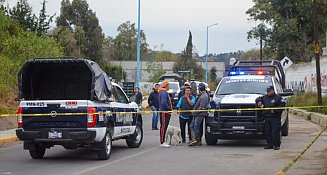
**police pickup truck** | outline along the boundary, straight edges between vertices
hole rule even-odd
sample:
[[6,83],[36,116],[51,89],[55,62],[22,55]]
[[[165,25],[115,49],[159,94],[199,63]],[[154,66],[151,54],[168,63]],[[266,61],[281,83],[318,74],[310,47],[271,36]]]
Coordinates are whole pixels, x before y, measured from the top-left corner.
[[[215,145],[218,139],[253,139],[251,138],[260,139],[264,139],[264,125],[265,123],[264,118],[259,110],[255,110],[256,106],[255,99],[266,94],[266,89],[269,85],[273,85],[276,93],[282,96],[289,96],[293,94],[292,90],[287,89],[283,89],[281,83],[284,77],[279,76],[281,72],[277,73],[277,71],[283,71],[276,66],[273,60],[270,65],[265,65],[261,64],[257,65],[235,66],[232,68],[237,68],[229,72],[229,76],[223,78],[217,87],[212,100],[210,103],[211,109],[219,109],[214,112],[210,112],[205,122],[205,137],[207,145]],[[283,110],[281,121],[282,124],[281,135],[286,136],[288,135],[288,131],[289,123],[287,110]],[[283,101],[287,107],[287,98],[283,97]]]
[[18,128],[16,132],[17,137],[24,142],[24,149],[29,150],[30,156],[35,159],[43,158],[46,149],[53,147],[55,145],[61,145],[67,149],[75,149],[86,145],[96,151],[97,155],[100,160],[105,160],[110,157],[113,140],[126,139],[127,147],[136,148],[140,146],[143,138],[142,117],[138,112],[138,105],[134,102],[130,102],[123,90],[119,85],[111,81],[104,71],[94,62],[89,60],[83,59],[67,58],[61,59],[55,58],[53,59],[36,59],[28,61],[23,65],[18,77],[19,87],[19,98],[20,102],[18,110]]

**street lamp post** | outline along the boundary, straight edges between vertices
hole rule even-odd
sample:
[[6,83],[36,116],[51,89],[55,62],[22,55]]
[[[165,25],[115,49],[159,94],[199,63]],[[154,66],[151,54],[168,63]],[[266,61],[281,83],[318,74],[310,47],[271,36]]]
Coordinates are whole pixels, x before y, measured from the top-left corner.
[[218,23],[214,23],[214,24],[207,26],[206,35],[206,83],[208,83],[208,34],[209,28],[215,25],[218,25]]
[[138,27],[137,42],[137,72],[136,87],[139,87],[140,75],[140,0],[138,0]]

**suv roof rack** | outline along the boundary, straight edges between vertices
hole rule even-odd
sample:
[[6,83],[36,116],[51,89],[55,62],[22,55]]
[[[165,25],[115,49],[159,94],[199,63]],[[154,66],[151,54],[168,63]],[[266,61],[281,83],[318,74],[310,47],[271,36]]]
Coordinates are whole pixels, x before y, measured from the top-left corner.
[[[285,79],[285,75],[284,70],[280,62],[276,60],[253,60],[251,61],[238,61],[233,64],[230,68],[228,72],[228,76],[234,75],[236,70],[237,71],[242,70],[242,68],[247,70],[254,71],[262,71],[261,75],[273,75],[269,73],[271,70],[271,68],[275,70],[275,73],[277,73],[277,78],[280,82],[282,86],[282,88],[285,88],[286,86]],[[266,71],[266,74],[263,72]],[[231,73],[234,72],[234,74]]]
[[33,58],[34,62],[35,60],[46,59],[80,59],[74,56],[60,56],[62,57],[58,56],[60,57],[37,57]]

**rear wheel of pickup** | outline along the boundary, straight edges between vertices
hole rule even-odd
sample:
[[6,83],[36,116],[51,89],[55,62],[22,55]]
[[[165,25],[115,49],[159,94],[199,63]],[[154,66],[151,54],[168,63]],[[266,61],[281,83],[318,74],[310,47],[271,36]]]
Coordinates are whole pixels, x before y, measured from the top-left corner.
[[126,142],[129,148],[137,148],[141,145],[143,138],[143,130],[141,122],[137,122],[136,128],[134,134],[133,134],[126,139]]
[[289,130],[289,118],[287,117],[284,123],[281,128],[282,136],[288,136]]
[[30,156],[34,159],[42,159],[44,156],[46,148],[39,145],[40,144],[35,144],[35,149],[29,149]]
[[106,134],[102,141],[99,144],[100,150],[97,150],[97,155],[98,159],[102,160],[106,160],[109,159],[111,153],[112,145],[112,137],[111,133],[109,129],[107,129]]
[[205,136],[206,144],[209,145],[216,145],[218,140],[218,139],[210,137],[210,135],[206,132],[205,131]]

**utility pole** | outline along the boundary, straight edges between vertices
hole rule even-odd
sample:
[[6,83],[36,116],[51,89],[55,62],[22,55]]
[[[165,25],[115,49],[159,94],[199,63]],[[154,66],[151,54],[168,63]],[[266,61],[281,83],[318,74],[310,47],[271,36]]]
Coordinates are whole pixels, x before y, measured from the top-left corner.
[[141,32],[140,27],[140,4],[141,6],[140,2],[141,4],[140,0],[138,0],[138,26],[137,41],[137,69],[136,76],[137,74],[136,81],[136,87],[139,87],[140,83],[140,71],[141,67],[140,58],[140,30]]
[[260,61],[262,61],[262,41],[263,43],[262,39],[263,40],[261,35],[260,38]]
[[[317,17],[317,5],[316,0],[313,0],[313,23],[314,41],[314,52],[316,63],[316,70],[317,94],[318,106],[322,106],[322,102],[321,87],[321,82],[320,65],[320,47],[318,34]],[[321,108],[318,108],[318,112],[322,111],[321,110]]]

